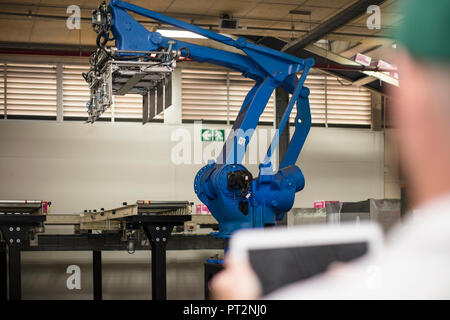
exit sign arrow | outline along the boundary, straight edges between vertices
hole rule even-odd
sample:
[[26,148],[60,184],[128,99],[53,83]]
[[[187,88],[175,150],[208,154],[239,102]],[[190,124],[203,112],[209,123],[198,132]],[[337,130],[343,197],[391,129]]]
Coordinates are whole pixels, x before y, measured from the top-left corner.
[[212,130],[210,129],[202,129],[201,134],[201,141],[212,141]]

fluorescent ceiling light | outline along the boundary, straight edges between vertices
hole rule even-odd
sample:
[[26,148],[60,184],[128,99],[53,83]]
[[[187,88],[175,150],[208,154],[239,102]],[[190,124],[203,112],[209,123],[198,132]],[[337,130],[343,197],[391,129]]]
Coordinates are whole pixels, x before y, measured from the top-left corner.
[[168,30],[158,29],[157,32],[159,32],[162,36],[170,38],[189,38],[206,39],[206,37],[205,37],[189,31],[179,30]]

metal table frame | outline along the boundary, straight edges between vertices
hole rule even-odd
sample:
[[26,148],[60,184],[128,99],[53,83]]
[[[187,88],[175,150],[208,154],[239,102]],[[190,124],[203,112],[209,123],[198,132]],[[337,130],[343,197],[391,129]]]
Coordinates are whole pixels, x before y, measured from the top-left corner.
[[2,242],[0,242],[0,301],[6,301],[7,299],[8,294],[7,277],[7,255],[6,244]]
[[127,217],[126,221],[135,228],[142,226],[149,240],[151,247],[152,277],[152,300],[166,300],[166,253],[167,245],[173,229],[177,225],[183,225],[185,221],[191,220],[191,215],[149,215],[145,216],[141,215]]
[[[23,247],[29,240],[28,238],[30,229],[41,225],[46,219],[45,215],[22,215],[24,214],[12,215],[2,215],[0,218],[0,230],[5,241],[5,244],[0,255],[0,269],[2,269],[3,273],[0,277],[2,291],[1,296],[6,298],[6,293],[9,288],[9,300],[20,300],[22,291],[21,284],[21,251]],[[9,287],[6,275],[7,273],[9,277]],[[8,265],[6,262],[6,256],[8,256]]]
[[[116,233],[104,234],[43,235],[39,235],[38,246],[31,246],[27,243],[23,244],[21,251],[92,251],[93,285],[93,300],[102,300],[102,251],[107,251],[126,250],[128,244],[121,240],[121,235]],[[170,235],[170,241],[162,241],[162,226],[167,226],[170,221],[165,220],[161,226],[161,233],[156,233],[157,221],[152,221],[145,216],[139,224],[139,217],[133,218],[131,222],[143,226],[147,224],[155,243],[150,242],[150,246],[137,244],[136,243],[135,250],[152,250],[152,261],[158,261],[152,264],[152,275],[158,274],[165,279],[166,262],[165,258],[167,250],[219,249],[224,249],[225,244],[223,240],[214,237],[210,235],[192,235],[174,234]],[[0,243],[0,301],[5,301],[7,298],[7,253],[5,244]],[[152,299],[166,299],[166,281],[161,281],[162,278],[152,276]],[[155,241],[158,234],[160,237],[160,242]],[[153,257],[154,253],[157,257]]]

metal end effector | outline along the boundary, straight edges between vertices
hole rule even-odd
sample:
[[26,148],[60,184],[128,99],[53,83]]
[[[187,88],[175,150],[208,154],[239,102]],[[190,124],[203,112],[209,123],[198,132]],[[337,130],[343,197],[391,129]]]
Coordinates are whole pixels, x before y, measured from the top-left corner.
[[[104,1],[92,14],[92,26],[97,35],[96,43],[98,48],[89,58],[90,69],[87,73],[83,73],[83,77],[89,85],[90,91],[90,99],[87,104],[88,122],[93,123],[113,104],[113,95],[138,94],[142,95],[144,104],[153,106],[153,117],[163,111],[163,97],[165,97],[165,108],[171,104],[171,74],[175,68],[177,59],[181,56],[180,50],[172,50],[172,43],[167,47],[156,51],[134,50],[120,50],[113,46],[108,46],[108,42],[115,41],[112,30],[114,19],[112,12]],[[151,116],[147,114],[147,122]],[[157,103],[158,108],[154,108]]]

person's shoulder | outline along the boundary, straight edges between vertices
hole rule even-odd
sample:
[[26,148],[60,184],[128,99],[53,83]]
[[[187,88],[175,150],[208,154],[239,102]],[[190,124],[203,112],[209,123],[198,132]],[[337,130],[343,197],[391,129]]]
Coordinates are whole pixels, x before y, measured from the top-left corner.
[[411,211],[405,219],[399,223],[396,227],[392,229],[388,236],[388,244],[395,247],[404,245],[405,247],[416,250],[423,248],[429,248],[432,246],[436,246],[440,247],[450,242],[450,234],[448,231],[450,228],[450,193],[430,201]]
[[414,223],[420,223],[431,224],[440,223],[444,224],[449,223],[450,225],[450,193],[439,196],[428,201],[417,208],[412,210],[410,220]]

